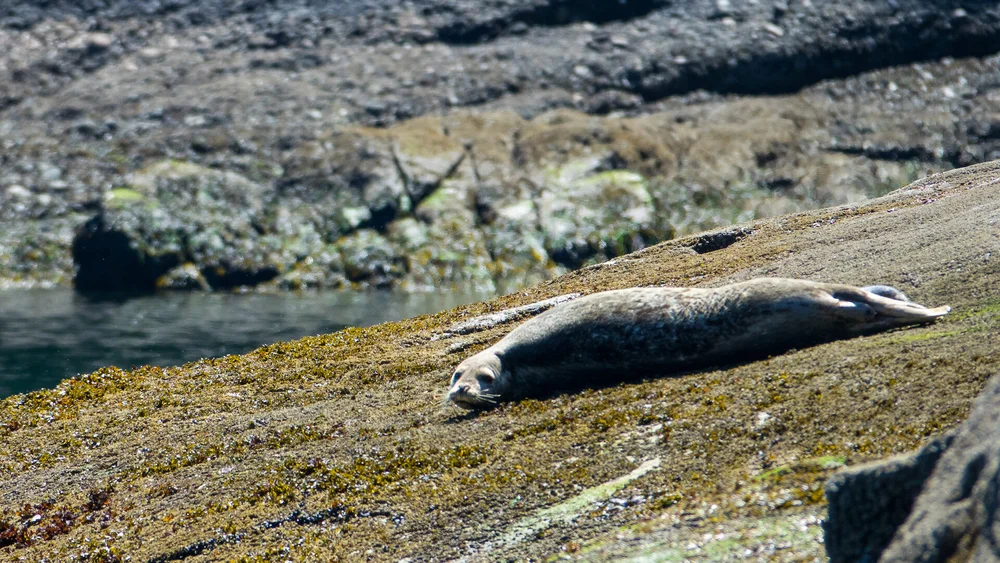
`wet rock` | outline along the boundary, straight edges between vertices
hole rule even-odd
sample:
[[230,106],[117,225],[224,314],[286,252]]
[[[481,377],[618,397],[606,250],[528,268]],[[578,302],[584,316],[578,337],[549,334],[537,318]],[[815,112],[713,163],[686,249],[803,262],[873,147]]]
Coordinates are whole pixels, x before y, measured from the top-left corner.
[[348,280],[363,287],[380,288],[388,288],[405,274],[404,259],[398,248],[394,247],[385,237],[371,229],[361,229],[337,241],[336,246],[342,255],[344,272]]
[[207,290],[211,289],[209,283],[195,265],[191,263],[186,263],[171,270],[156,280],[156,288],[168,290]]
[[[409,211],[410,203],[403,179],[394,159],[391,141],[378,131],[348,129],[300,147],[285,164],[285,177],[281,191],[283,205],[299,220],[305,220],[316,226],[317,230],[333,238],[361,227],[370,226],[381,230],[402,211]],[[279,232],[285,232],[284,227],[279,227]]]
[[431,117],[413,119],[392,131],[393,154],[405,182],[408,194],[414,202],[418,202],[435,190],[444,179],[451,175],[465,157],[464,147],[445,133],[440,119]]
[[832,562],[864,561],[901,562],[1000,561],[1000,544],[996,541],[1000,493],[997,484],[1000,480],[1000,376],[994,376],[974,404],[968,418],[960,427],[932,441],[917,452],[839,473],[828,481],[825,492],[829,501],[829,516],[824,524],[825,544]]
[[76,267],[75,286],[82,290],[150,290],[156,287],[159,279],[179,265],[190,262],[195,265],[213,289],[257,284],[275,277],[279,271],[267,249],[258,244],[259,233],[255,225],[262,214],[265,200],[270,197],[267,189],[231,172],[221,172],[178,161],[163,161],[133,175],[129,187],[116,188],[108,192],[99,213],[80,228],[73,242],[73,256]]

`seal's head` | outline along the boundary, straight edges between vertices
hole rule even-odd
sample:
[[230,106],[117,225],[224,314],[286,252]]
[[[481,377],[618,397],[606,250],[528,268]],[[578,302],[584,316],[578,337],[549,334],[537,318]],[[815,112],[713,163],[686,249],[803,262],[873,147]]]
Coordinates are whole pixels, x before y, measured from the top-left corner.
[[445,400],[465,409],[487,408],[496,405],[507,385],[507,378],[503,371],[501,360],[497,353],[490,348],[463,361],[456,369],[452,377],[449,391]]

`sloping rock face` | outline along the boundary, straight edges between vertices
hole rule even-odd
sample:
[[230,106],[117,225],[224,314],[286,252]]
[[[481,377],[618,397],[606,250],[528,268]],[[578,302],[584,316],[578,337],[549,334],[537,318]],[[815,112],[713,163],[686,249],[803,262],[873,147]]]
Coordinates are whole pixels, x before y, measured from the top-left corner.
[[[81,287],[149,287],[151,271],[131,259],[113,262],[127,270],[88,275],[89,265],[72,261],[73,237],[83,223],[94,232],[115,190],[132,190],[131,179],[168,160],[238,175],[270,194],[252,232],[233,238],[221,270],[244,273],[190,284],[192,270],[207,271],[223,261],[185,262],[164,274],[167,287],[227,287],[234,282],[276,288],[373,286],[406,289],[467,285],[502,290],[523,286],[678,235],[743,220],[865,199],[930,173],[998,157],[997,37],[1000,11],[990,2],[728,2],[504,0],[488,4],[460,0],[297,2],[47,2],[16,0],[0,8],[0,81],[0,286],[71,284],[79,267]],[[343,262],[367,255],[373,263],[349,268]],[[206,222],[224,223],[230,215],[222,210]],[[156,244],[129,238],[130,247]]]
[[826,494],[830,504],[828,521],[824,524],[827,551],[832,562],[863,561],[901,562],[1000,561],[998,514],[1000,503],[1000,377],[994,376],[973,407],[968,419],[958,428],[932,441],[915,454],[838,473],[826,484]]
[[[1000,214],[1000,161],[928,177],[879,199],[756,221],[665,242],[497,299],[415,319],[270,345],[245,355],[205,360],[174,368],[103,369],[45,390],[0,400],[0,559],[57,560],[86,557],[103,561],[250,560],[545,560],[564,556],[593,562],[630,559],[715,561],[729,557],[800,561],[824,556],[820,522],[826,511],[823,484],[837,468],[901,454],[962,423],[989,378],[1000,371],[995,334],[1000,325],[996,222]],[[633,286],[714,286],[768,274],[854,284],[890,283],[921,303],[952,306],[954,311],[934,324],[824,344],[761,360],[688,373],[628,373],[618,385],[507,403],[487,412],[469,413],[441,405],[451,372],[464,358],[492,344],[558,297]],[[942,491],[957,492],[970,485],[969,500],[990,498],[996,453],[957,480],[941,475]],[[952,515],[983,514],[959,495],[948,499]],[[936,465],[952,467],[945,457],[966,450],[960,430]]]

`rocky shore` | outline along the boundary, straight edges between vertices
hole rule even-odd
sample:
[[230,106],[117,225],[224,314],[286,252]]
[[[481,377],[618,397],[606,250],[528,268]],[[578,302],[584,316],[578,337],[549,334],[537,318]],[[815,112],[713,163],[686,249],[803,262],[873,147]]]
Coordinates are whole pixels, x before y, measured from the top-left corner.
[[[876,200],[760,220],[665,242],[503,297],[434,315],[266,346],[248,354],[201,361],[175,368],[105,369],[63,382],[56,388],[0,400],[0,559],[35,561],[270,561],[361,560],[372,561],[621,560],[822,559],[826,552],[821,521],[827,517],[823,482],[841,468],[929,446],[911,460],[891,464],[868,479],[841,478],[837,520],[826,531],[831,556],[853,561],[859,553],[878,553],[897,526],[906,533],[885,552],[896,557],[930,545],[942,560],[956,554],[996,554],[989,527],[996,521],[996,383],[975,408],[969,424],[954,432],[989,378],[1000,371],[994,335],[1000,327],[996,221],[1000,214],[1000,161],[928,177]],[[619,385],[518,402],[473,415],[441,404],[451,369],[465,357],[491,344],[541,307],[523,307],[556,296],[643,285],[717,285],[767,275],[856,284],[889,283],[923,304],[953,306],[952,312],[935,324],[824,344],[759,361],[684,374],[638,374]],[[912,500],[916,477],[940,484],[939,494]],[[879,487],[878,476],[895,474],[899,486]],[[906,502],[919,508],[906,524]]]
[[0,97],[0,287],[71,285],[84,289],[381,288],[408,290],[463,286],[504,292],[708,227],[876,196],[932,172],[1000,157],[998,66],[1000,11],[993,3],[923,1],[906,3],[700,0],[683,4],[655,1],[569,3],[559,0],[476,2],[425,0],[406,2],[109,1],[95,3],[14,1],[0,9]]

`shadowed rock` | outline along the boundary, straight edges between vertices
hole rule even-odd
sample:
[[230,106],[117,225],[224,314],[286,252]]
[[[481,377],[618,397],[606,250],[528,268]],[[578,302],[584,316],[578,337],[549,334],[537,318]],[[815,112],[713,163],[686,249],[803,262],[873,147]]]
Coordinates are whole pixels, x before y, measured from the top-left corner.
[[1000,376],[994,376],[974,404],[968,418],[960,427],[932,441],[915,453],[841,472],[828,481],[825,491],[829,501],[829,517],[824,525],[826,548],[832,562],[866,561],[890,563],[1000,560],[1000,407]]
[[254,285],[275,277],[277,269],[255,225],[261,214],[269,190],[234,173],[217,171],[184,162],[164,161],[132,176],[129,186],[110,190],[99,214],[78,229],[73,242],[73,256],[76,267],[75,287],[87,291],[148,291],[157,287],[202,288],[204,283],[175,284],[176,276],[161,277],[182,264],[189,263],[199,270],[207,284],[215,288],[228,288],[244,285]]

